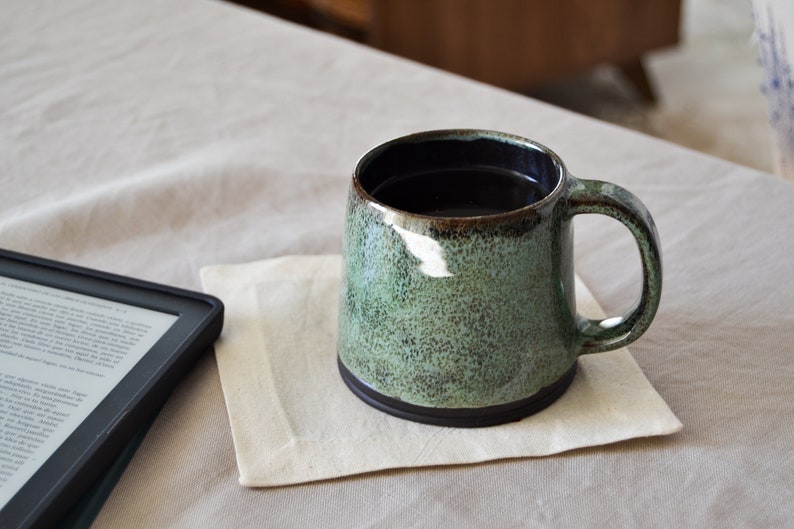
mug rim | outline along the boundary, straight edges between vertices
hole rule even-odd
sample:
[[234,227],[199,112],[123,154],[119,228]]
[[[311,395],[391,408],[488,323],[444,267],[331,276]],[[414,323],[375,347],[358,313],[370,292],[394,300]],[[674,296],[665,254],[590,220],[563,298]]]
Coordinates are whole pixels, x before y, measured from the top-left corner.
[[[377,145],[360,157],[353,172],[353,186],[357,193],[369,203],[377,204],[379,209],[383,209],[405,217],[443,223],[479,222],[492,220],[497,221],[505,220],[541,209],[547,204],[556,200],[562,192],[568,173],[566,166],[560,157],[553,150],[538,142],[515,134],[486,129],[463,129],[439,129],[417,132],[397,137]],[[479,139],[504,142],[517,146],[532,149],[542,153],[551,159],[557,172],[557,180],[555,186],[543,198],[530,204],[504,212],[482,215],[456,216],[446,216],[442,217],[412,212],[394,207],[375,198],[365,189],[360,178],[361,173],[371,161],[393,146],[402,144],[444,140],[472,141]]]

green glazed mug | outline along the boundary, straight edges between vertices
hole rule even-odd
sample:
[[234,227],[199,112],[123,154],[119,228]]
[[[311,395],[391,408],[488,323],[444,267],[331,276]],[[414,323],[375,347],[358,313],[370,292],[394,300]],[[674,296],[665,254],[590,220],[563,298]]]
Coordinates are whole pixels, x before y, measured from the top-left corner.
[[[343,245],[343,267],[339,309],[338,364],[342,379],[358,397],[378,409],[406,419],[433,424],[464,427],[492,425],[517,420],[546,407],[563,394],[575,376],[577,356],[620,348],[636,340],[649,327],[659,304],[662,282],[662,266],[657,232],[649,211],[632,193],[614,184],[572,177],[557,154],[537,143],[517,136],[486,130],[446,130],[419,133],[392,140],[366,153],[355,168],[348,199]],[[643,280],[641,294],[634,306],[621,316],[595,321],[576,314],[572,217],[585,213],[607,214],[623,223],[635,237],[641,254]]]

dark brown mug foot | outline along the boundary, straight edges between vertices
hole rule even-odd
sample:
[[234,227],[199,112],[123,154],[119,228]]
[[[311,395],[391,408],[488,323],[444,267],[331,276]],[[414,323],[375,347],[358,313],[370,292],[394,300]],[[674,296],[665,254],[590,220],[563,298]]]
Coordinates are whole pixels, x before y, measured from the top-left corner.
[[557,381],[545,387],[530,397],[516,401],[497,405],[475,408],[438,408],[414,405],[379,393],[358,378],[338,359],[339,371],[344,382],[354,394],[370,406],[397,417],[417,422],[441,426],[460,427],[481,427],[498,425],[519,420],[542,410],[558,399],[569,387],[576,373],[576,363]]

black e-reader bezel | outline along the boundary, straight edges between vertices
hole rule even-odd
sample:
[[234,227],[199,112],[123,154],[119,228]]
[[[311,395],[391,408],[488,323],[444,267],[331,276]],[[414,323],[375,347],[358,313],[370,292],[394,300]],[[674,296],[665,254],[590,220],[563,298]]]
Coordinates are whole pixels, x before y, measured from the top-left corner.
[[221,332],[224,308],[222,302],[213,296],[112,274],[0,249],[0,276],[178,316],[173,324],[88,416],[38,469],[0,511],[0,529],[28,529],[57,526],[60,521],[81,498],[159,409],[178,381],[202,354],[210,348]]

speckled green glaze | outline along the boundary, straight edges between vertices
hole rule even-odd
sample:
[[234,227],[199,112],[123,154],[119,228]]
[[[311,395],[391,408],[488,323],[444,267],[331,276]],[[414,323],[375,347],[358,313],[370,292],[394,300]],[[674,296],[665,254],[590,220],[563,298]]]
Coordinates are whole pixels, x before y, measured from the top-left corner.
[[[658,305],[661,286],[661,266],[654,224],[641,202],[622,188],[603,182],[578,180],[568,175],[562,162],[550,151],[517,137],[485,131],[437,131],[396,141],[463,138],[467,135],[530,145],[554,160],[556,185],[544,199],[530,206],[501,214],[478,217],[438,218],[403,212],[377,202],[363,189],[357,172],[350,187],[343,246],[344,261],[339,316],[338,355],[345,367],[376,392],[418,406],[438,408],[478,408],[523,400],[560,379],[582,353],[618,348],[637,338],[648,327]],[[641,300],[625,316],[602,321],[586,320],[575,313],[572,217],[580,213],[601,213],[621,219],[637,238],[643,258],[645,280]]]

